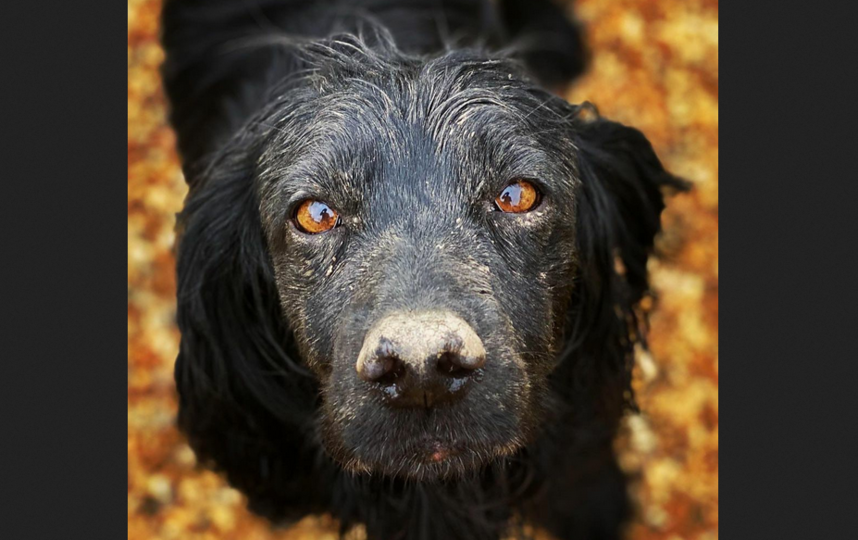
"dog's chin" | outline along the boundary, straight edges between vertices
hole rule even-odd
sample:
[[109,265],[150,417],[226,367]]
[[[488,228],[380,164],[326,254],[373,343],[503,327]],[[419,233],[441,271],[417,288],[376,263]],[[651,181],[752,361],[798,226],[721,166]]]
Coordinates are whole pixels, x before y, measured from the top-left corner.
[[355,473],[422,481],[444,480],[474,475],[520,450],[528,441],[532,423],[532,407],[525,397],[517,395],[512,385],[505,386],[487,378],[458,401],[431,407],[392,407],[372,394],[355,391],[347,387],[339,388],[334,384],[324,387],[318,427],[326,452],[345,470]]
[[342,431],[340,424],[325,422],[321,433],[326,452],[346,471],[355,474],[396,478],[424,482],[439,481],[476,476],[482,470],[516,453],[526,442],[518,429],[509,424],[503,429],[496,426],[490,437],[485,437],[487,431],[471,423],[472,429],[467,429],[468,422],[453,425],[449,422],[417,421],[417,418],[394,416],[385,422],[363,425],[357,430],[353,424]]
[[477,445],[441,440],[430,436],[420,437],[397,450],[383,448],[364,450],[362,454],[385,456],[384,460],[359,456],[356,451],[348,452],[349,456],[338,460],[344,469],[355,474],[378,475],[424,482],[442,481],[473,476],[483,469],[515,453],[523,445],[515,440],[507,444]]

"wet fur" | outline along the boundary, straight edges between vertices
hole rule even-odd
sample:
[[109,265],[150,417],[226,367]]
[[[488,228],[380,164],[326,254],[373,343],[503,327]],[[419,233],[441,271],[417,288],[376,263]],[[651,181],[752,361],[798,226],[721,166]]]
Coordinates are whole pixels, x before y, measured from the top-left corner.
[[[522,532],[523,521],[547,529],[560,538],[617,538],[630,511],[625,480],[611,448],[622,413],[635,406],[630,385],[634,346],[643,344],[645,323],[635,307],[647,292],[646,262],[658,229],[664,188],[684,185],[665,171],[641,132],[598,117],[589,106],[572,106],[543,88],[574,76],[582,66],[577,29],[549,2],[409,2],[171,1],[164,8],[165,82],[190,191],[178,224],[178,322],[183,336],[175,375],[180,398],[179,424],[200,459],[222,471],[248,498],[251,509],[279,523],[326,511],[339,519],[343,530],[364,523],[370,538],[491,538]],[[368,397],[352,366],[368,327],[391,309],[452,309],[467,319],[484,341],[492,363],[466,408],[392,413]],[[290,205],[306,194],[325,199],[344,214],[344,226],[324,235],[304,238],[289,228]],[[522,175],[539,180],[546,201],[538,211],[514,217],[491,212],[491,199],[509,178]],[[426,464],[414,459],[424,429],[468,449],[443,464]],[[567,46],[539,53],[497,50],[543,28]]]

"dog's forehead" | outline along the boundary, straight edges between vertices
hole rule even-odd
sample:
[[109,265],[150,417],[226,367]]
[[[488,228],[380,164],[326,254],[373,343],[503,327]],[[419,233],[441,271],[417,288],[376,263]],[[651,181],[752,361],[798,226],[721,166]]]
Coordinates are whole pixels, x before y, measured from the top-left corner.
[[569,152],[558,151],[561,125],[543,95],[531,93],[526,83],[492,63],[484,72],[473,73],[466,79],[449,76],[446,68],[422,69],[417,75],[392,72],[384,76],[352,77],[322,91],[313,86],[302,98],[284,105],[282,116],[269,122],[275,129],[260,164],[262,207],[273,215],[299,196],[320,198],[347,215],[365,214],[370,205],[375,216],[393,216],[404,209],[457,214],[476,202],[490,200],[514,177],[531,177],[549,181],[566,177]]
[[[466,92],[433,100],[431,96],[420,96],[421,87],[415,86],[413,91],[393,99],[379,88],[363,93],[344,93],[334,98],[320,99],[319,107],[304,130],[303,140],[289,141],[277,136],[267,155],[288,154],[289,163],[281,163],[277,173],[288,183],[312,182],[326,192],[351,188],[371,189],[382,185],[392,188],[390,195],[415,194],[438,185],[474,192],[479,189],[489,169],[506,166],[531,151],[538,150],[538,144],[528,138],[512,105],[485,91]],[[297,143],[301,149],[287,148]]]
[[462,139],[442,146],[424,118],[392,118],[377,123],[364,133],[365,140],[359,141],[353,136],[332,148],[330,152],[340,154],[331,160],[340,174],[324,179],[325,192],[340,199],[344,206],[352,208],[369,225],[384,226],[392,222],[421,218],[439,219],[443,216],[457,214],[472,201],[475,195],[481,192],[486,178],[484,165],[475,162],[474,149],[464,148],[470,144],[461,136],[448,134]]
[[350,172],[342,177],[350,185],[334,184],[330,189],[349,191],[360,199],[365,207],[371,207],[375,216],[398,216],[404,210],[412,212],[430,212],[439,218],[444,215],[457,216],[477,201],[492,197],[511,177],[537,175],[535,163],[542,156],[536,143],[519,133],[512,117],[496,104],[474,103],[462,98],[454,107],[459,113],[446,115],[430,107],[410,117],[393,115],[374,126],[376,133],[368,132],[369,139],[350,148],[340,146],[339,150],[348,156],[341,161],[342,168]]

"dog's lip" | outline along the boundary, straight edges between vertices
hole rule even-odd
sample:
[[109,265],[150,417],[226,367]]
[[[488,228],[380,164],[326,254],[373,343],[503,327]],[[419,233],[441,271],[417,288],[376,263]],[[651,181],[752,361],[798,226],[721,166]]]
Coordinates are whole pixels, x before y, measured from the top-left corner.
[[435,438],[428,438],[420,442],[420,453],[423,460],[428,463],[440,463],[461,453],[463,448],[454,443],[445,441]]

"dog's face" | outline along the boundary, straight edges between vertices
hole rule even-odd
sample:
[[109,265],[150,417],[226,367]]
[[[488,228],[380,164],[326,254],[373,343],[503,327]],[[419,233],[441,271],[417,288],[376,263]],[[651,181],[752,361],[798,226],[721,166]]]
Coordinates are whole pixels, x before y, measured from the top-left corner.
[[[271,100],[197,173],[182,216],[178,260],[178,321],[183,337],[175,374],[180,396],[179,423],[199,455],[213,459],[247,486],[266,482],[269,456],[283,467],[297,466],[296,452],[314,452],[318,433],[328,454],[348,470],[428,480],[461,475],[514,453],[536,437],[552,416],[593,436],[613,435],[623,409],[632,402],[630,381],[634,347],[642,335],[635,307],[647,289],[646,262],[659,226],[663,185],[681,189],[684,184],[666,172],[641,132],[607,120],[583,121],[577,108],[533,85],[514,62],[459,50],[429,61],[406,56],[388,47],[377,52],[352,38],[307,46],[306,77],[293,77],[271,90]],[[290,355],[287,343],[295,343],[299,359]]]
[[574,272],[576,184],[573,144],[546,116],[559,114],[545,103],[548,96],[521,79],[515,66],[488,60],[480,71],[461,69],[462,59],[442,59],[395,72],[349,80],[340,73],[321,75],[290,98],[290,109],[273,109],[264,123],[273,127],[259,162],[258,187],[260,209],[284,317],[295,336],[303,359],[321,381],[322,399],[319,421],[328,452],[348,468],[424,479],[457,474],[518,450],[541,418],[546,381],[561,345]]

